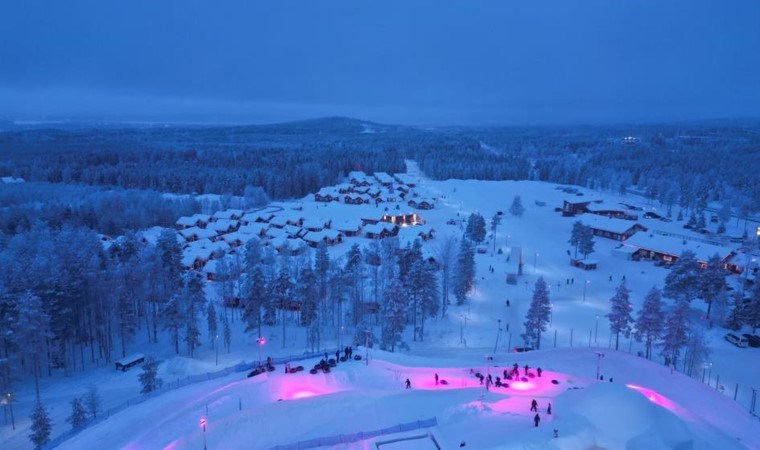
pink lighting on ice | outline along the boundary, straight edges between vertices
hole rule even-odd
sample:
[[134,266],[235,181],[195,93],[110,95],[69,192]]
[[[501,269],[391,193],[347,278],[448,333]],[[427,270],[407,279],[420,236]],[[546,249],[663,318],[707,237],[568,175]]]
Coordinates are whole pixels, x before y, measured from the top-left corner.
[[677,406],[669,399],[663,396],[657,392],[653,390],[639,386],[631,384],[626,384],[626,387],[637,391],[644,395],[648,400],[673,412],[677,412]]

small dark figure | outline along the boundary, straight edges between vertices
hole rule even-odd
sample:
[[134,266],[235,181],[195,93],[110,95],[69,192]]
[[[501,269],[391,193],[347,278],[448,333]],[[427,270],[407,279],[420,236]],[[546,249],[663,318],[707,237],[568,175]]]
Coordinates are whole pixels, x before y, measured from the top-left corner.
[[527,365],[524,366],[525,376],[527,376],[529,372],[529,367],[530,369],[529,365],[525,364]]
[[537,412],[537,408],[538,404],[536,400],[534,398],[531,403],[531,406],[530,411],[532,411]]
[[348,347],[349,353],[349,358],[353,356],[353,350],[351,346]]
[[624,274],[622,277],[622,281],[626,281],[626,277]]
[[574,278],[571,278],[571,284],[574,284]]
[[267,366],[271,366],[272,364],[272,360],[271,356],[268,356],[266,362]]
[[435,384],[438,385],[439,383],[439,377],[437,373],[435,373]]
[[609,281],[612,281],[612,275],[609,276]]
[[338,350],[336,350],[335,357],[337,363],[340,359],[340,351]]
[[566,284],[569,285],[570,284],[570,280],[569,277],[566,281]]
[[539,366],[537,369],[537,376],[540,377],[541,377],[542,373],[542,370]]
[[506,379],[508,375],[507,372],[506,368],[505,370],[504,368],[503,374],[503,378],[505,378]]
[[329,358],[328,359],[328,354],[326,351],[324,354],[324,359],[326,362]]
[[489,373],[487,377],[487,381],[490,385],[493,382],[492,375],[490,374]]
[[538,413],[534,416],[534,419],[535,427],[538,427],[540,421],[540,417]]
[[602,375],[600,375],[600,380],[603,381],[604,380],[604,376]]
[[558,429],[554,428],[556,429],[553,429],[553,436],[554,438],[558,438]]
[[407,378],[405,383],[406,389],[410,389],[411,387],[411,383],[409,379]]
[[609,382],[613,382],[613,377],[610,377],[609,380]]
[[497,387],[501,387],[502,385],[502,383],[500,377],[497,376],[496,379],[495,386]]
[[509,307],[511,306],[510,300],[508,298],[506,301],[506,306]]
[[466,445],[465,441],[461,441],[459,447],[465,447]]
[[550,402],[548,405],[547,412],[547,414],[551,415],[552,413],[552,406]]
[[514,363],[513,366],[513,371],[515,372],[519,372],[519,365],[516,363]]

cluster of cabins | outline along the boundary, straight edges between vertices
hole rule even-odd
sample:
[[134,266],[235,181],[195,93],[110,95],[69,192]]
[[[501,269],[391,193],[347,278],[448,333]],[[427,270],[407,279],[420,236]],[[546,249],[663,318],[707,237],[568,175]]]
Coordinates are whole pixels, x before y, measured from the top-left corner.
[[[625,259],[637,260],[644,259],[658,261],[668,265],[675,263],[685,249],[694,252],[700,265],[706,268],[708,259],[717,253],[724,267],[735,272],[742,271],[734,261],[737,253],[723,247],[696,240],[659,233],[648,233],[648,229],[637,222],[638,216],[631,214],[628,209],[624,209],[605,207],[600,200],[569,201],[565,200],[562,209],[563,216],[577,216],[582,223],[590,228],[595,236],[621,241],[621,245],[613,251],[613,255]],[[572,259],[570,264],[587,270],[596,269],[596,261]]]
[[212,214],[198,214],[178,219],[176,224],[183,249],[182,263],[184,268],[202,271],[210,281],[219,273],[219,261],[226,256],[231,260],[239,254],[237,249],[253,239],[259,239],[263,245],[271,246],[280,254],[298,255],[323,243],[329,246],[338,244],[348,237],[362,237],[377,239],[398,236],[401,229],[407,239],[419,238],[425,240],[433,238],[434,230],[429,226],[424,226],[424,220],[416,214],[384,215],[378,219],[371,218],[335,223],[329,219],[305,218],[299,211],[267,212],[245,212],[234,208]]
[[349,182],[332,187],[324,187],[314,194],[314,200],[320,202],[340,202],[359,205],[364,204],[396,203],[406,201],[409,206],[419,209],[433,209],[435,204],[434,200],[422,197],[413,189],[417,186],[416,180],[407,174],[398,174],[390,175],[384,172],[376,172],[371,176],[359,171],[351,171],[348,176]]

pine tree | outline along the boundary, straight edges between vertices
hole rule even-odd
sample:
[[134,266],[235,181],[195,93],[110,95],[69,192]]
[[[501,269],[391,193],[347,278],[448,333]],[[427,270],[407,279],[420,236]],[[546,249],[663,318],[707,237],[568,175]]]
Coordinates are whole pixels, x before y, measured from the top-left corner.
[[635,325],[636,329],[635,337],[640,342],[643,340],[645,344],[646,358],[651,359],[652,350],[653,344],[659,340],[662,335],[664,329],[665,315],[662,309],[662,303],[660,289],[653,287],[646,296],[641,309],[638,314]]
[[242,318],[246,325],[245,331],[249,332],[257,328],[257,336],[262,336],[262,320],[261,309],[265,306],[267,294],[269,290],[263,270],[258,264],[256,266],[248,270],[244,292],[244,300],[245,304]]
[[211,348],[214,349],[216,344],[215,342],[218,332],[218,325],[215,308],[213,302],[209,301],[207,309],[207,325],[208,333],[211,343]]
[[317,320],[318,310],[318,304],[317,279],[316,275],[311,267],[311,264],[307,264],[300,272],[296,289],[296,297],[301,304],[300,324],[305,327],[308,327]]
[[584,260],[589,254],[594,252],[594,244],[595,244],[593,231],[590,226],[583,226],[579,244],[580,249],[584,256]]
[[698,272],[699,268],[694,251],[685,250],[675,263],[666,277],[663,292],[663,296],[676,300],[684,300],[688,302],[694,299],[699,291],[699,276]]
[[688,342],[688,334],[690,326],[689,315],[689,302],[683,298],[676,301],[675,308],[668,317],[665,326],[662,344],[662,355],[666,357],[666,362],[669,358],[671,364],[675,367],[681,352]]
[[727,274],[720,257],[717,253],[708,259],[707,268],[699,273],[699,289],[700,295],[708,305],[707,313],[706,315],[709,320],[713,302],[719,293],[725,291],[726,287],[726,282],[725,278]]
[[330,266],[330,259],[326,243],[323,241],[318,244],[315,254],[315,259],[314,270],[317,281],[317,290],[321,312],[321,316],[323,321],[327,319],[327,304],[328,282],[328,273]]
[[265,322],[267,318],[267,314],[271,314],[270,311],[274,311],[276,317],[276,309],[280,309],[282,312],[282,320],[283,346],[285,346],[286,318],[286,314],[288,305],[293,293],[294,286],[287,268],[283,265],[280,269],[277,277],[272,285],[272,296],[269,302],[273,305],[270,310],[269,306],[265,315]]
[[203,283],[199,274],[190,272],[185,281],[186,285],[183,296],[184,304],[183,316],[185,334],[184,339],[187,346],[188,355],[192,358],[197,347],[201,345],[200,337],[199,316],[205,309],[206,303],[205,293],[203,287]]
[[540,349],[541,339],[542,333],[546,331],[549,322],[551,310],[551,305],[549,297],[548,287],[543,277],[539,277],[534,288],[532,300],[528,310],[524,324],[526,332],[522,335],[525,341],[526,345],[532,346],[534,345],[536,349]]
[[467,295],[472,288],[474,282],[475,272],[474,250],[471,243],[468,239],[461,239],[460,246],[453,282],[453,291],[456,299],[457,305],[461,305],[465,303]]
[[31,414],[31,432],[28,436],[30,440],[38,450],[42,448],[49,440],[52,427],[51,420],[45,406],[38,400]]
[[76,396],[71,402],[72,408],[71,415],[65,420],[72,425],[73,430],[74,429],[80,428],[86,424],[87,420],[87,414],[81,400]]
[[420,325],[419,340],[423,341],[425,319],[429,317],[433,318],[437,316],[439,305],[437,297],[438,287],[436,272],[434,265],[428,261],[420,260],[420,269],[415,269],[415,273],[419,274],[418,282],[419,290],[418,295],[420,310]]
[[610,299],[611,311],[606,316],[610,323],[610,331],[615,334],[615,350],[619,350],[619,338],[621,331],[628,338],[632,330],[633,319],[631,313],[633,309],[630,300],[630,292],[627,288],[623,280],[617,289],[615,296]]
[[138,378],[141,385],[142,386],[141,393],[145,394],[149,394],[161,388],[163,381],[157,377],[158,367],[158,362],[154,357],[150,356],[145,359],[145,361],[142,366],[142,373],[139,374]]
[[483,217],[478,213],[472,213],[469,217],[467,221],[467,225],[465,231],[465,236],[472,241],[476,243],[482,242],[485,238],[486,233],[485,226],[485,221]]
[[522,206],[521,196],[517,195],[513,199],[513,201],[509,209],[510,213],[515,216],[520,217],[524,214],[525,209],[523,205]]
[[704,229],[706,226],[706,221],[704,213],[700,213],[696,224],[696,228],[699,229]]
[[382,343],[384,350],[389,348],[392,353],[397,345],[403,347],[405,346],[402,335],[406,324],[406,299],[404,295],[404,291],[399,280],[394,278],[387,284],[384,294],[384,324],[382,332]]
[[227,353],[231,352],[230,351],[232,335],[230,324],[230,322],[226,315],[221,316],[222,325],[223,339],[224,343]]
[[183,322],[182,303],[178,293],[171,296],[162,309],[162,315],[163,329],[170,331],[176,354],[179,354],[179,332]]
[[54,337],[50,330],[50,316],[44,311],[41,299],[29,291],[16,297],[15,312],[15,319],[12,325],[12,330],[11,340],[30,362],[35,382],[35,389],[38,401],[40,396],[39,383],[41,368],[41,361],[45,354],[46,348],[46,341]]
[[584,231],[584,224],[579,220],[573,223],[573,227],[571,232],[571,236],[568,242],[575,247],[574,259],[577,259],[577,255],[579,246],[583,237]]
[[495,213],[491,220],[491,226],[493,245],[493,252],[496,253],[496,239],[497,227],[501,224],[502,218],[502,217],[498,212],[496,213]]
[[96,384],[92,383],[88,385],[87,392],[84,394],[83,399],[84,406],[88,414],[93,418],[97,418],[97,414],[101,409],[101,400],[99,392]]

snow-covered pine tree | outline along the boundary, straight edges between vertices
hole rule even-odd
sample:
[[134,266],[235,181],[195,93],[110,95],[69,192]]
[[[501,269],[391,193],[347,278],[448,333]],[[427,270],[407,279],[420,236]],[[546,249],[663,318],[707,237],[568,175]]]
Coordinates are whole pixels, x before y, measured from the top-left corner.
[[[684,358],[684,365],[683,372],[689,376],[694,376],[696,368],[703,367],[704,363],[708,361],[711,352],[706,341],[704,333],[701,328],[691,327],[687,333],[687,343],[685,347]],[[695,375],[699,375],[698,371]]]
[[384,292],[384,305],[383,312],[384,320],[382,334],[382,341],[383,349],[388,349],[393,353],[395,350],[396,346],[404,347],[403,334],[406,324],[407,300],[404,294],[404,290],[399,280],[395,278],[390,280]]
[[543,277],[539,277],[535,284],[532,300],[528,310],[524,324],[526,332],[522,335],[525,341],[526,345],[533,346],[537,349],[540,349],[541,339],[541,335],[547,328],[549,322],[551,310],[548,287]]
[[717,253],[707,260],[707,268],[702,271],[698,271],[699,277],[699,289],[700,295],[708,306],[706,315],[709,320],[714,299],[718,296],[719,293],[725,291],[726,287],[726,282],[725,278],[727,274],[720,257]]
[[163,329],[170,331],[171,337],[174,344],[176,354],[179,354],[179,332],[183,322],[183,315],[180,294],[176,294],[171,296],[169,300],[163,306],[161,315],[163,324]]
[[216,345],[216,339],[218,332],[218,324],[216,314],[216,312],[213,301],[209,301],[207,309],[207,326],[208,334],[211,344],[211,348],[214,349]]
[[283,348],[286,344],[286,330],[287,314],[289,303],[293,295],[294,288],[294,284],[292,280],[287,266],[283,264],[273,285],[272,296],[270,302],[276,314],[276,309],[281,309]]
[[31,432],[28,436],[30,440],[34,445],[37,450],[41,449],[49,440],[52,427],[51,420],[45,406],[38,400],[30,416],[31,422],[30,428]]
[[96,384],[94,383],[90,383],[87,390],[84,395],[82,401],[87,412],[93,419],[98,417],[96,416],[101,410],[102,401]]
[[624,333],[625,337],[629,337],[632,330],[632,325],[634,321],[631,315],[633,308],[630,299],[630,292],[627,288],[624,279],[616,290],[616,294],[610,299],[610,311],[606,316],[610,323],[610,331],[615,334],[615,350],[619,350],[619,339],[620,333]]
[[449,303],[449,295],[451,291],[451,278],[452,270],[455,264],[456,248],[456,238],[449,235],[440,239],[436,251],[436,257],[441,273],[441,313],[443,318],[446,314]]
[[21,351],[29,361],[34,376],[36,396],[38,400],[40,396],[39,381],[41,373],[41,361],[46,351],[46,342],[54,336],[50,331],[50,318],[43,308],[41,298],[28,291],[16,297],[15,310],[15,319],[11,326],[12,328],[11,340]]
[[70,423],[73,429],[80,428],[86,424],[87,420],[87,414],[81,400],[76,396],[71,402],[72,409],[70,416],[66,420],[66,422]]
[[662,341],[662,354],[670,363],[674,367],[676,367],[681,352],[688,342],[688,333],[690,328],[689,309],[689,302],[682,298],[676,300],[674,309],[667,318]]
[[465,238],[460,241],[460,248],[457,257],[457,262],[453,279],[453,291],[456,299],[457,305],[461,305],[465,303],[467,295],[472,288],[475,275],[475,271],[474,250],[472,245],[468,239]]
[[467,225],[465,231],[465,236],[472,241],[476,243],[482,242],[485,238],[486,233],[485,224],[485,219],[478,213],[471,213],[467,221]]
[[653,345],[658,342],[663,333],[666,316],[662,309],[661,291],[654,286],[647,294],[641,309],[638,314],[635,324],[636,329],[635,336],[638,342],[645,342],[645,355],[647,359],[651,359]]
[[491,228],[493,244],[493,252],[495,255],[496,251],[496,235],[498,226],[500,225],[502,220],[502,216],[497,212],[498,213],[495,213],[491,220]]
[[324,324],[328,316],[327,293],[328,295],[328,274],[330,266],[330,259],[326,243],[322,240],[318,245],[315,253],[314,270],[317,281],[317,289],[320,308],[320,315],[321,319]]
[[194,357],[194,352],[197,347],[201,345],[200,335],[199,316],[205,309],[206,303],[206,299],[202,281],[200,275],[194,272],[190,272],[186,277],[185,281],[186,285],[183,296],[184,304],[183,312],[184,340],[187,346],[188,354],[190,358]]
[[262,318],[261,311],[265,304],[268,290],[269,291],[263,269],[257,263],[254,267],[247,269],[247,273],[244,292],[244,303],[243,320],[246,325],[245,331],[250,332],[257,329],[257,336],[262,336]]
[[700,212],[696,223],[696,228],[699,229],[704,229],[706,225],[706,221],[704,212]]
[[158,368],[158,362],[153,356],[148,356],[145,360],[142,366],[142,373],[139,374],[138,378],[141,385],[142,386],[141,393],[148,394],[156,390],[160,389],[163,383],[162,379],[158,378],[157,374]]
[[352,325],[356,326],[361,319],[363,313],[362,309],[363,297],[363,284],[365,272],[364,262],[359,244],[353,244],[346,256],[346,262],[343,271],[348,290],[347,291],[351,305]]
[[297,284],[295,289],[296,297],[301,304],[300,313],[300,325],[308,328],[309,326],[318,321],[318,303],[319,301],[317,289],[317,277],[309,262],[300,271]]
[[519,195],[515,195],[509,210],[511,214],[517,217],[521,217],[524,213],[525,209],[522,203],[521,196]]
[[595,243],[593,231],[590,226],[583,226],[580,240],[579,244],[579,248],[585,259],[589,254],[594,252],[594,247]]
[[695,298],[699,291],[699,267],[697,262],[695,253],[689,250],[685,250],[681,255],[666,276],[665,283],[663,290],[663,296],[676,300],[684,300],[689,302]]
[[577,259],[577,255],[579,246],[581,242],[584,232],[584,227],[583,223],[579,220],[578,220],[573,223],[573,226],[571,232],[571,236],[568,242],[573,245],[575,249],[574,258]]
[[230,351],[232,337],[232,333],[231,329],[230,322],[226,315],[222,315],[221,318],[223,339],[224,345],[228,354]]

